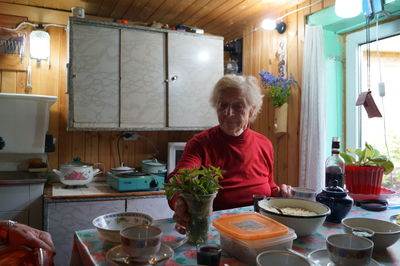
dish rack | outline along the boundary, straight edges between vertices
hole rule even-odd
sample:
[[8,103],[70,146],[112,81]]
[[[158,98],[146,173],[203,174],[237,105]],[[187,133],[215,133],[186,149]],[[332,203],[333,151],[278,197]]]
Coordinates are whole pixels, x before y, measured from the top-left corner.
[[13,54],[17,54],[22,58],[24,54],[25,46],[25,35],[20,35],[22,36],[13,37],[8,39],[4,39],[0,37],[0,54],[6,54],[8,55]]

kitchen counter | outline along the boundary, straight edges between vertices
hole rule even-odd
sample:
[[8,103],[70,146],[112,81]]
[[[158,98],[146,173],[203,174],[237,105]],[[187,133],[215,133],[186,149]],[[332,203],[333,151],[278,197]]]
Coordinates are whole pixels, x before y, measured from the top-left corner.
[[123,192],[119,192],[110,187],[106,182],[92,182],[84,186],[78,186],[74,188],[66,188],[65,184],[59,183],[55,183],[46,185],[44,193],[44,197],[45,201],[70,200],[75,200],[93,198],[102,198],[103,201],[105,197],[114,199],[123,198],[131,198],[149,196],[161,195],[165,195],[165,192],[160,190],[154,191]]
[[29,184],[39,184],[44,183],[46,182],[46,178],[41,177],[41,173],[35,173],[23,171],[13,171],[11,172],[0,172],[0,185],[8,185]]
[[97,217],[104,214],[116,212],[140,212],[148,214],[155,219],[171,218],[173,214],[168,205],[164,190],[162,191],[118,192],[112,188],[105,182],[92,182],[86,185],[73,188],[66,188],[64,184],[58,183],[47,184],[44,193],[44,200],[43,229],[51,233],[57,252],[54,260],[56,265],[64,266],[69,264],[74,231],[81,230],[92,226],[92,220]]

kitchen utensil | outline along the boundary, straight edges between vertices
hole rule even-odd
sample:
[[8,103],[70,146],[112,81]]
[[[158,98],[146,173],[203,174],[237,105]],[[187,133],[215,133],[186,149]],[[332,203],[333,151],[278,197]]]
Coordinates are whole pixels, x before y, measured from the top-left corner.
[[53,172],[57,174],[60,180],[60,182],[66,185],[84,185],[90,183],[95,175],[101,173],[101,169],[93,169],[93,165],[102,165],[102,163],[89,164],[81,162],[79,157],[74,158],[72,162],[62,164],[60,170],[53,169]]
[[92,223],[102,237],[111,242],[116,242],[116,243],[120,242],[120,230],[126,227],[137,225],[149,225],[153,223],[153,218],[145,213],[133,212],[123,212],[119,213],[111,213],[102,215],[95,218]]

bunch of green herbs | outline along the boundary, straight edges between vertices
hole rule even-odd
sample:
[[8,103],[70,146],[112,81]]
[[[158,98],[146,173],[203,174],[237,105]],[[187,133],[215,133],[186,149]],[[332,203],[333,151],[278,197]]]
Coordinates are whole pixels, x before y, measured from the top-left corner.
[[192,169],[180,169],[177,174],[170,178],[169,183],[166,183],[164,189],[165,189],[167,198],[170,199],[177,193],[189,194],[193,195],[194,198],[199,199],[199,195],[207,195],[216,193],[221,187],[219,183],[219,179],[223,177],[223,172],[225,172],[218,167],[210,166],[199,169],[196,166]]

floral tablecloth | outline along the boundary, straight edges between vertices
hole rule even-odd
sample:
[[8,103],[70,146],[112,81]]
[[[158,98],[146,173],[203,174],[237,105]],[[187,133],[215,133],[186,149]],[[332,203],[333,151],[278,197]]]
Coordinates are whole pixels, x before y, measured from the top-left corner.
[[[106,252],[117,244],[108,242],[101,238],[95,229],[88,229],[75,232],[72,255],[71,265],[107,265],[106,258]],[[326,237],[332,234],[343,233],[342,225],[326,222],[319,229],[319,230],[310,236],[298,238],[293,242],[293,249],[306,255],[315,250],[326,248]],[[188,244],[184,244],[174,250],[175,255],[164,264],[168,266],[175,265],[196,265],[196,251],[194,246]],[[384,251],[374,252],[373,257],[375,260],[384,265],[400,265],[400,241],[399,241]],[[177,233],[174,229],[175,222],[171,219],[155,220],[155,224],[163,228],[163,241],[173,246],[183,240],[184,236]],[[367,217],[385,220],[389,220],[390,216],[396,214],[400,214],[400,207],[394,207],[382,212],[370,212],[354,206],[347,217]],[[244,207],[240,208],[213,212],[212,219],[233,214],[253,211],[253,207]],[[227,265],[234,266],[245,265],[224,251],[222,255],[221,265]],[[219,233],[212,225],[208,238],[210,244],[219,244]]]

